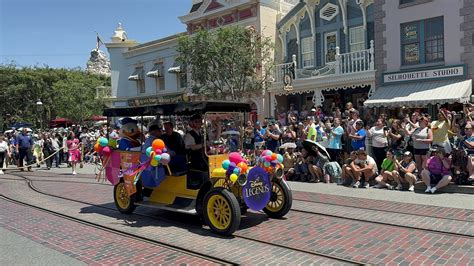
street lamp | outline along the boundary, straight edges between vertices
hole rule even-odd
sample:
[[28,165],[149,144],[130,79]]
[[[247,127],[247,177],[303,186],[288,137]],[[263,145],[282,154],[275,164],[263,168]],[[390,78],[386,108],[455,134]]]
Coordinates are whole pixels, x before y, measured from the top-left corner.
[[38,111],[39,128],[42,129],[42,120],[43,116],[42,115],[44,107],[43,104],[39,98],[36,103],[37,113]]

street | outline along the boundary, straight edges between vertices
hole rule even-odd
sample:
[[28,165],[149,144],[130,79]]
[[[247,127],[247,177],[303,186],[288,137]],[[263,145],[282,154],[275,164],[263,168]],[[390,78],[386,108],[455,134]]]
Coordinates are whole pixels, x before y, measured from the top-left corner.
[[196,217],[139,206],[133,215],[122,215],[116,209],[113,202],[112,186],[95,180],[93,167],[87,164],[76,176],[69,175],[69,168],[54,169],[50,171],[18,172],[10,169],[0,180],[2,235],[9,241],[2,241],[1,255],[1,265],[52,264],[141,264],[145,263],[168,264],[340,264],[447,264],[468,265],[474,263],[474,208],[472,195],[452,194],[445,193],[436,195],[372,189],[352,189],[330,184],[314,184],[290,182],[294,198],[292,210],[283,219],[270,219],[263,213],[248,212],[242,219],[240,227],[232,237],[222,237],[214,234]]

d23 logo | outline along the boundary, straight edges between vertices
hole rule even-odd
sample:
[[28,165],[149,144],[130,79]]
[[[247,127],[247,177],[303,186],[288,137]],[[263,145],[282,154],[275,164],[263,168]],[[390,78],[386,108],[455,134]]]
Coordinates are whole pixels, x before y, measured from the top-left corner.
[[268,175],[263,168],[259,167],[255,167],[250,170],[247,178],[247,182],[243,188],[243,194],[244,200],[247,206],[251,209],[257,211],[262,210],[266,206],[270,199],[271,193],[271,184]]

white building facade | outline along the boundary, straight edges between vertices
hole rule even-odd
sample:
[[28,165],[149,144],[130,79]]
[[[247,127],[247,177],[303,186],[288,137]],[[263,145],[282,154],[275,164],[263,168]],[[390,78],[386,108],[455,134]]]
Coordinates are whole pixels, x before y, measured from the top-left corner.
[[187,79],[186,72],[181,70],[181,68],[175,64],[177,39],[181,34],[174,35],[161,39],[141,44],[127,38],[127,34],[120,24],[119,24],[110,43],[105,43],[110,55],[111,63],[111,76],[112,86],[110,99],[112,107],[120,107],[148,105],[167,102],[177,100],[182,100],[184,92],[187,86]]

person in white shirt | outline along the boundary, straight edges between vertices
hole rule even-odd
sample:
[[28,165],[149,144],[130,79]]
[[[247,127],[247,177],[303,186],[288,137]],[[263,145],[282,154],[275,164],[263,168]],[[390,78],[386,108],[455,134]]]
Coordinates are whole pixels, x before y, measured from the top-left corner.
[[385,129],[382,119],[378,118],[374,126],[367,131],[367,134],[371,139],[372,150],[374,158],[377,164],[377,167],[380,168],[384,159],[385,159],[387,147],[388,147],[388,138],[387,140],[388,132],[386,127]]
[[351,171],[355,179],[355,183],[352,186],[357,189],[361,184],[360,181],[363,173],[365,182],[363,188],[370,188],[369,182],[370,178],[371,178],[377,175],[378,169],[375,160],[367,154],[365,150],[359,150],[355,153],[357,154],[357,159],[352,162],[351,165],[352,170]]
[[4,174],[3,172],[4,166],[4,162],[6,157],[9,156],[8,143],[5,141],[4,136],[3,134],[0,134],[0,174]]

